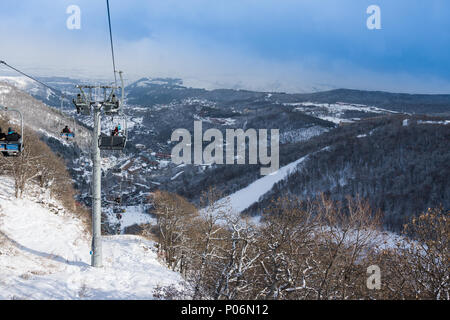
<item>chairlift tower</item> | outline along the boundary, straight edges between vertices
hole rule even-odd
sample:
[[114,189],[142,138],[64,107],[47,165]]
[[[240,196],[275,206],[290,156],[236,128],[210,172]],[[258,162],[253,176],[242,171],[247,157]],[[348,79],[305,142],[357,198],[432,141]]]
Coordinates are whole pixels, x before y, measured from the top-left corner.
[[[119,114],[124,97],[124,88],[122,72],[119,72],[122,83],[122,87],[112,86],[105,86],[83,85],[76,86],[81,92],[73,102],[77,108],[77,112],[86,115],[90,115],[92,110],[94,120],[94,126],[92,136],[92,164],[93,162],[91,189],[92,191],[92,233],[91,266],[98,268],[103,267],[102,260],[101,218],[101,159],[100,154],[102,137],[101,136],[101,118],[102,112],[108,115]],[[104,101],[95,101],[92,95],[92,90],[103,89],[104,97]],[[115,90],[122,88],[122,94],[120,103],[113,100]],[[106,93],[110,91],[109,97]],[[87,95],[85,90],[89,90]],[[126,136],[122,138],[126,141]],[[123,142],[123,147],[126,145]]]

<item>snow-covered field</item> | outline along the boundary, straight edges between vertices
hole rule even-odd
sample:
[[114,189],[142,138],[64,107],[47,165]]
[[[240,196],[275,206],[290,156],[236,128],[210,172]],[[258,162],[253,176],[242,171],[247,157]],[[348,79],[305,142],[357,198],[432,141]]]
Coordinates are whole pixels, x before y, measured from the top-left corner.
[[81,220],[64,210],[56,214],[51,212],[47,203],[52,202],[42,191],[36,188],[23,199],[18,200],[12,197],[14,183],[9,177],[0,176],[0,299],[153,299],[152,292],[156,286],[178,285],[183,281],[180,275],[169,270],[158,261],[153,242],[134,236],[111,236],[103,238],[104,267],[97,269],[90,267],[90,240]]
[[281,144],[288,143],[294,143],[302,141],[306,141],[314,137],[322,134],[329,131],[329,129],[319,126],[314,126],[312,127],[299,129],[288,131],[281,133],[280,138],[280,142]]
[[416,123],[421,124],[427,124],[444,125],[450,125],[450,120],[440,121],[424,121],[420,120]]
[[305,102],[300,102],[296,103],[285,103],[284,106],[293,106],[297,110],[318,118],[338,124],[342,122],[347,123],[355,121],[360,119],[347,119],[344,115],[346,111],[355,111],[367,113],[386,114],[392,113],[396,113],[396,112],[380,108],[373,106],[369,106],[358,104],[353,104],[343,103],[339,102],[334,104],[323,103]]

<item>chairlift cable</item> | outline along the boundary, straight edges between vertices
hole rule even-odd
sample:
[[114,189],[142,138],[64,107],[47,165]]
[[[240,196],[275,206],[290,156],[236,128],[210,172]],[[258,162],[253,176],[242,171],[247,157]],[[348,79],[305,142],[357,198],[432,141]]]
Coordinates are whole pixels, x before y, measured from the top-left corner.
[[[14,67],[10,65],[4,61],[0,60],[0,64],[2,64],[9,68],[30,79],[49,89],[56,95],[60,97],[61,101],[61,108],[63,105],[63,101],[65,98],[65,94],[60,90],[54,88],[37,79]],[[62,112],[62,107],[61,110]]]
[[[52,87],[43,82],[28,74],[10,65],[4,61],[0,59],[0,63],[22,75],[32,80],[49,89],[56,95],[60,97],[61,103],[61,112],[63,112],[64,100],[66,96],[62,90],[59,90]],[[70,115],[66,115],[72,119],[75,126],[75,117]],[[73,131],[75,128],[74,126]]]
[[107,5],[108,19],[109,28],[110,40],[111,50],[112,56],[113,70],[115,82],[116,87],[117,85],[117,80],[116,71],[115,58],[113,42],[112,28],[111,25],[111,18],[110,11],[109,0],[106,0]]
[[49,89],[54,93],[64,99],[64,95],[61,91],[56,89],[33,77],[10,65],[4,61],[0,60],[0,64],[2,64],[11,69],[34,81]]

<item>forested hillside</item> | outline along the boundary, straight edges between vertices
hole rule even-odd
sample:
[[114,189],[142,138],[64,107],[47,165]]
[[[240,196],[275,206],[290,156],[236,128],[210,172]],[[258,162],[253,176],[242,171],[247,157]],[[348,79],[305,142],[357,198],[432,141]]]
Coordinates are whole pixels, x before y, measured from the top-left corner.
[[343,102],[355,104],[373,105],[382,108],[404,113],[427,114],[449,113],[450,95],[409,94],[401,93],[395,93],[376,91],[370,91],[343,89],[336,90],[306,94],[285,95],[287,99],[291,99],[295,102],[302,101],[312,101],[322,103],[330,103]]
[[333,138],[326,134],[313,140],[318,146],[327,147],[326,151],[310,154],[308,160],[286,179],[275,185],[271,192],[265,195],[263,200],[246,211],[250,214],[258,214],[270,203],[271,199],[286,195],[299,196],[304,199],[314,198],[321,193],[327,194],[335,200],[344,201],[348,195],[353,196],[357,195],[370,201],[372,207],[379,209],[383,212],[385,225],[390,229],[398,231],[411,216],[416,215],[430,207],[450,207],[450,134],[450,126],[440,119],[414,117],[405,122],[403,116],[393,116],[388,118],[366,120],[354,125],[348,125],[333,132]]

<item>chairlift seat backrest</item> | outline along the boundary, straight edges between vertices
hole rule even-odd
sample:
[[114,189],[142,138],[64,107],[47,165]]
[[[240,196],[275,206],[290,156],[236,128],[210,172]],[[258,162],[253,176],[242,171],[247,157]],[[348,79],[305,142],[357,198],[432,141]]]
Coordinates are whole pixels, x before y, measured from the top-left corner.
[[126,142],[126,137],[124,136],[103,136],[99,138],[99,148],[102,150],[122,150],[125,148]]
[[79,104],[81,105],[77,105],[76,104],[78,113],[80,113],[84,115],[89,115],[91,114],[91,110],[90,106],[89,106],[86,104]]
[[114,103],[112,102],[107,102],[103,103],[103,109],[106,115],[109,115],[118,114],[120,110],[119,102]]
[[75,100],[74,98],[73,102],[77,109],[77,113],[85,115],[90,115],[91,111],[90,105],[83,99],[80,97],[79,97]]

